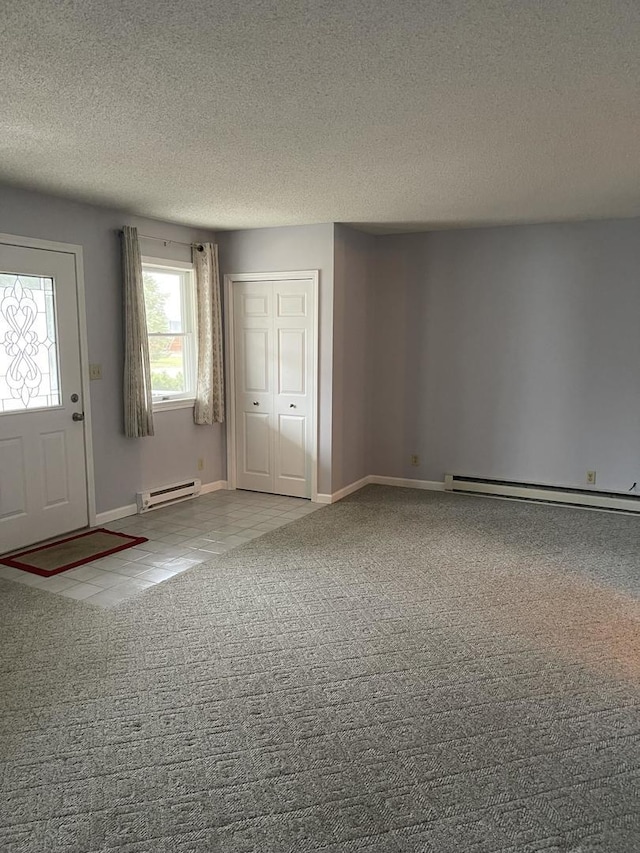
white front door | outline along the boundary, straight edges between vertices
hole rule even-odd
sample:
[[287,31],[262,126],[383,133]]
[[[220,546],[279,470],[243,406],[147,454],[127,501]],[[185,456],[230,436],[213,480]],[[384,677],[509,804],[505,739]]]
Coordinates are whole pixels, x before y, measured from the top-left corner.
[[88,525],[87,479],[84,434],[77,289],[74,254],[23,247],[0,243],[0,554]]
[[246,281],[233,283],[233,294],[235,382],[236,484],[238,488],[307,498],[311,497],[313,436],[311,427],[314,386],[313,366],[314,328],[314,288],[311,279],[286,281]]

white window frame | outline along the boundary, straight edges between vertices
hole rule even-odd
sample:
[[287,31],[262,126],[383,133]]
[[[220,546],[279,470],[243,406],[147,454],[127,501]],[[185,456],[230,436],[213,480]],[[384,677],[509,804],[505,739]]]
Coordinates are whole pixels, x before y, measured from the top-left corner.
[[[175,337],[191,335],[193,342],[193,346],[189,352],[183,351],[185,355],[185,373],[188,377],[193,379],[192,390],[185,393],[173,392],[166,392],[160,400],[154,393],[153,406],[154,412],[186,408],[193,408],[195,404],[195,386],[197,374],[197,324],[195,282],[195,271],[192,263],[142,256],[142,263],[143,273],[146,268],[151,271],[188,273],[190,281],[190,286],[182,288],[182,315],[186,330],[180,333],[175,333]],[[164,336],[172,333],[158,333],[158,336]],[[153,332],[148,337],[154,337]]]

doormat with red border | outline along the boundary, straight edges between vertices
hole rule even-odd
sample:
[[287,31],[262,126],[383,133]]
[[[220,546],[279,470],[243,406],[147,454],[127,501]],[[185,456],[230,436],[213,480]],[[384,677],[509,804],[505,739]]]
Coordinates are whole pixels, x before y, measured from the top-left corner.
[[102,528],[97,528],[90,531],[4,557],[0,557],[0,564],[6,565],[45,577],[54,575],[130,548],[148,541],[146,537],[136,537]]

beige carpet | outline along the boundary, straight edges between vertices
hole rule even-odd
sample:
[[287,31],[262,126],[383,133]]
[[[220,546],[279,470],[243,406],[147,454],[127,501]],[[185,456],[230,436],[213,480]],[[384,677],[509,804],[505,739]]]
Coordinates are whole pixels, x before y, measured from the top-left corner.
[[5,853],[486,853],[637,853],[640,849],[640,528],[637,518],[477,498],[373,486],[144,592],[140,597],[108,611],[0,580],[0,849]]

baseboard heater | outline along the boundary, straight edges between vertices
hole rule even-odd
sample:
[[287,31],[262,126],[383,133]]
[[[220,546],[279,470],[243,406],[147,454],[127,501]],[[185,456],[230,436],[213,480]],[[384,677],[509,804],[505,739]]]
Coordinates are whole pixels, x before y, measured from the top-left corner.
[[137,493],[137,500],[138,514],[142,514],[171,504],[191,499],[196,497],[200,494],[201,488],[201,482],[198,478],[182,482],[176,483],[151,490]]
[[450,491],[515,498],[524,500],[548,502],[629,512],[640,513],[640,496],[583,489],[506,481],[447,474],[445,478],[445,490]]

